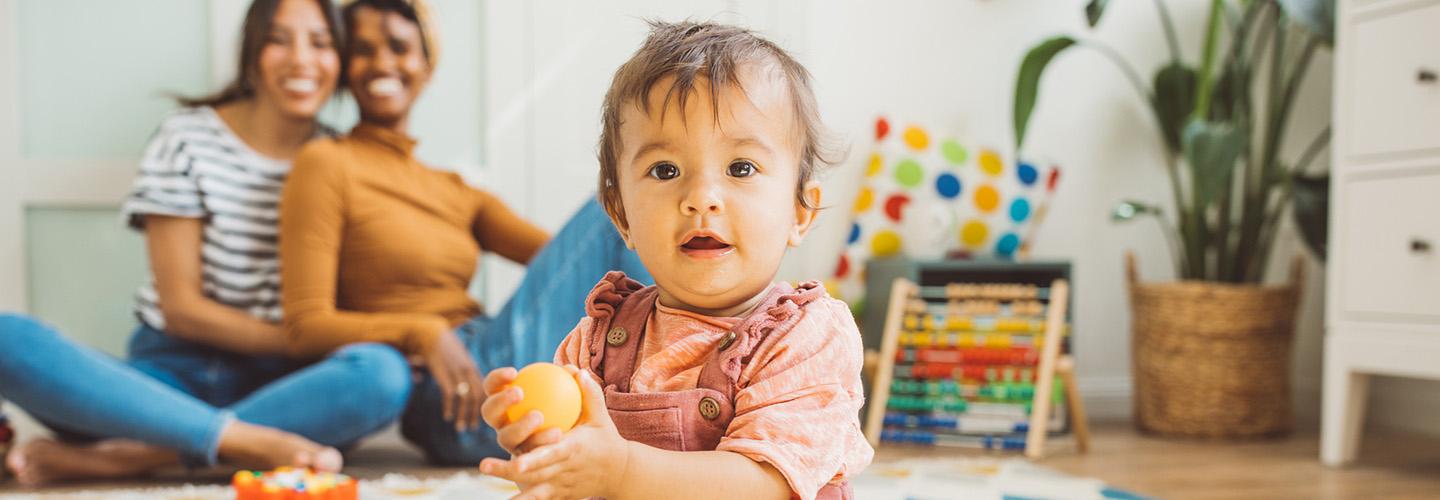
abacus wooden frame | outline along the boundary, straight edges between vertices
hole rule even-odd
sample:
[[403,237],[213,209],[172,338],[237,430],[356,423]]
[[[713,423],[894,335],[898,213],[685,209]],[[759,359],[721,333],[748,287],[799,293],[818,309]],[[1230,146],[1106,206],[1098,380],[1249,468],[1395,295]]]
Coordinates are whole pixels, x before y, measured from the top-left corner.
[[[1078,451],[1085,454],[1089,447],[1089,435],[1088,422],[1076,383],[1073,360],[1060,352],[1061,341],[1044,342],[1039,361],[1039,372],[1034,393],[1024,455],[1031,460],[1043,458],[1051,413],[1051,394],[1054,377],[1058,375],[1061,379]],[[907,300],[919,296],[920,288],[916,283],[904,278],[896,278],[892,284],[877,367],[873,378],[864,432],[872,446],[879,447],[885,411],[889,399],[895,361]],[[1055,280],[1051,284],[1045,330],[1046,339],[1060,339],[1064,329],[1068,302],[1069,287],[1067,280]]]

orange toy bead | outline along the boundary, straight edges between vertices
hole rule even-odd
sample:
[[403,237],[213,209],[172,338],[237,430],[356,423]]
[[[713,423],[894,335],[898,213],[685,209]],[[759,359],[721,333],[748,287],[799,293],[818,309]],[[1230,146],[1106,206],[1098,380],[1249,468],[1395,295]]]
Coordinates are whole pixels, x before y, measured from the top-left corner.
[[522,400],[507,408],[507,416],[511,422],[517,421],[533,410],[540,412],[545,419],[537,431],[554,427],[567,432],[578,420],[581,409],[581,394],[579,385],[575,377],[563,368],[554,364],[541,362],[529,365],[519,371],[511,386],[518,387],[522,390]]

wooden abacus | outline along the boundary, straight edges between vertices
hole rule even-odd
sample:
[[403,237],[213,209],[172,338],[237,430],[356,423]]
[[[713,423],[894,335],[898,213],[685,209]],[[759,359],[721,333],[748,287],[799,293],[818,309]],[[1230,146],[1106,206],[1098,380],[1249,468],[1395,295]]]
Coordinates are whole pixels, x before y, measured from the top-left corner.
[[[985,436],[963,441],[987,449],[1023,449],[1028,459],[1042,458],[1046,439],[1051,429],[1053,380],[1059,376],[1078,450],[1082,453],[1088,451],[1089,435],[1088,424],[1075,381],[1073,359],[1060,351],[1067,328],[1068,282],[1056,279],[1048,288],[1018,284],[972,284],[952,283],[942,287],[921,287],[906,278],[896,278],[892,284],[877,367],[869,402],[865,433],[872,446],[879,446],[883,435],[936,444],[942,439],[962,439],[958,436],[887,430],[887,420],[896,419],[962,428],[958,419],[944,417],[954,406],[963,407],[965,400],[938,402],[908,397],[891,397],[895,387],[968,397],[1004,395],[1005,384],[988,394],[969,388],[962,389],[956,381],[981,375],[990,380],[1018,381],[1021,396],[1029,388],[1028,417],[1024,439]],[[895,380],[897,357],[914,356],[904,368],[907,380]],[[941,416],[889,415],[891,409],[930,411]],[[1013,365],[1032,365],[1036,367],[1029,373],[1013,371]],[[919,383],[913,379],[939,375],[941,382]],[[931,301],[943,299],[943,315],[936,313]],[[934,350],[916,348],[901,352],[902,336],[907,347],[942,347]],[[1012,365],[1001,377],[995,365]],[[1023,383],[1033,377],[1033,387]],[[984,328],[978,328],[976,322],[985,322]],[[937,362],[926,366],[923,361]]]

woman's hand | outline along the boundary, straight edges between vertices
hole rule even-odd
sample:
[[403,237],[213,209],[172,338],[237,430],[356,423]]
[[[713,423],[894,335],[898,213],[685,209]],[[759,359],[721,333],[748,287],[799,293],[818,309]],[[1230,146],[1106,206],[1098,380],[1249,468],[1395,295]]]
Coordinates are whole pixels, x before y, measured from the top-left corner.
[[478,428],[484,395],[481,390],[482,384],[478,371],[467,349],[454,332],[448,330],[441,333],[437,341],[428,353],[424,354],[424,361],[442,393],[442,409],[445,420],[455,422],[456,430],[462,432],[472,429]]
[[[513,388],[505,390],[485,404],[486,421],[498,429],[502,445],[514,453],[517,448],[525,451],[509,460],[486,458],[480,464],[480,472],[514,481],[523,491],[515,498],[534,499],[568,499],[607,495],[611,489],[611,481],[622,481],[628,462],[630,443],[619,434],[605,406],[604,393],[597,382],[586,372],[567,366],[580,384],[582,396],[582,413],[575,427],[563,435],[553,428],[537,435],[533,432],[540,419],[535,411],[515,423],[504,423],[504,409],[520,398],[511,396]],[[487,376],[487,389],[504,387],[506,378],[513,380],[515,371],[509,368],[507,373],[499,369]]]

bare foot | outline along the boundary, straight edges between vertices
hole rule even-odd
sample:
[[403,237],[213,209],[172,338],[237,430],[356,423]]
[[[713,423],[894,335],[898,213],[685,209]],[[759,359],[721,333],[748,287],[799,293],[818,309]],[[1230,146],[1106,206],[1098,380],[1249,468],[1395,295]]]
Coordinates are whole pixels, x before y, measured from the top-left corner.
[[98,479],[137,476],[167,465],[178,463],[178,456],[175,452],[136,441],[117,439],[109,439],[87,444],[71,444],[58,442],[50,439],[35,439],[12,449],[5,458],[5,467],[11,471],[22,486],[33,487],[74,479]]
[[220,457],[239,466],[258,469],[269,469],[284,466],[307,467],[326,472],[337,472],[343,467],[343,458],[336,449],[316,443],[298,435],[271,428],[235,421],[222,432],[219,450]]

